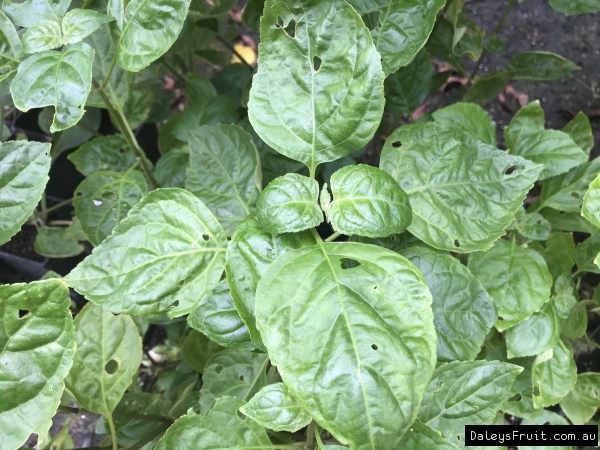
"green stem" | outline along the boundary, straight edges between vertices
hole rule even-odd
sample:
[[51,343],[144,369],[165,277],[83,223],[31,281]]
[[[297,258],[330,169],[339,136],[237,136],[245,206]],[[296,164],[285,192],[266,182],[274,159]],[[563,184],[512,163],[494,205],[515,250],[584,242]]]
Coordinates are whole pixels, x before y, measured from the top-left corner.
[[235,48],[219,35],[218,36],[217,34],[216,39],[224,45],[242,61],[250,70],[252,72],[254,71],[253,67],[235,50]]
[[117,58],[116,53],[111,62],[111,65],[104,80],[100,86],[95,89],[96,90],[103,90],[108,84],[114,68],[115,67]]
[[[146,420],[148,421],[163,422],[167,424],[172,424],[174,420],[168,417],[151,415],[140,414],[136,413],[119,411],[114,411],[113,416],[115,417]],[[57,412],[61,413],[72,414],[90,414],[93,413],[82,408],[77,408],[61,405],[57,408]]]
[[322,242],[322,239],[318,233],[315,228],[311,228],[310,230],[313,236],[317,242]]
[[[42,206],[43,210],[44,209],[40,215],[45,218],[49,213],[59,209],[72,203],[73,197],[68,199],[60,202],[50,207],[46,207]],[[44,199],[45,201],[45,196]]]
[[340,232],[336,232],[324,240],[326,242],[331,242],[338,238],[338,237],[342,235]]
[[109,414],[105,415],[105,419],[106,418],[109,425],[110,433],[111,434],[112,446],[113,450],[118,450],[118,445],[115,426],[114,427],[114,422],[112,416],[112,414]]
[[318,450],[322,450],[324,446],[324,444],[322,440],[321,441],[320,430],[317,424],[315,422],[315,437],[317,441]]
[[314,448],[314,421],[308,425],[307,430],[307,442],[306,449],[309,450],[313,450]]
[[138,159],[143,170],[155,190],[159,187],[155,179],[151,173],[143,157],[143,152],[139,146],[135,137],[122,111],[114,107],[109,99],[101,88],[97,91],[105,104],[112,119],[116,126],[123,135],[128,145]]

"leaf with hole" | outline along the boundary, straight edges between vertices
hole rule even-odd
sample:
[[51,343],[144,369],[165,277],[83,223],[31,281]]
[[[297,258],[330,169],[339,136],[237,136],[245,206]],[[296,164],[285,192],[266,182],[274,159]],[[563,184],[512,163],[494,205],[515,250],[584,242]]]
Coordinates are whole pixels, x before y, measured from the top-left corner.
[[91,243],[97,246],[112,233],[113,229],[124,219],[129,211],[146,195],[148,188],[144,176],[138,171],[130,170],[122,173],[103,171],[94,173],[88,177],[76,188],[73,203],[76,215],[80,218],[82,228]]
[[271,359],[291,393],[318,423],[342,443],[354,445],[356,449],[371,448],[392,448],[413,421],[435,361],[435,333],[431,308],[431,296],[419,270],[406,259],[391,251],[370,245],[354,243],[321,243],[317,245],[287,252],[276,260],[265,272],[258,285],[255,306],[258,328]]
[[[380,122],[384,106],[383,79],[380,58],[368,30],[352,7],[342,0],[304,0],[300,2],[267,0],[261,24],[258,71],[254,77],[249,102],[249,118],[256,132],[266,144],[288,157],[306,164],[313,174],[318,164],[337,159],[364,146],[373,136]],[[296,24],[294,37],[288,35],[285,29],[293,20]],[[283,25],[278,24],[278,17],[283,18]]]
[[130,210],[126,218],[117,225],[112,234],[66,277],[67,282],[88,299],[111,312],[155,316],[167,314],[171,317],[179,316],[191,312],[204,293],[216,286],[224,269],[227,240],[223,229],[207,207],[191,193],[177,188],[154,190]]
[[530,213],[516,219],[515,226],[516,230],[523,236],[528,239],[542,241],[549,239],[551,232],[551,225],[541,214],[535,213]]
[[408,430],[403,436],[401,440],[394,450],[414,450],[431,449],[435,448],[437,450],[456,450],[461,448],[453,444],[438,431],[434,430],[428,426],[423,424],[418,420],[415,420]]
[[68,288],[62,280],[52,279],[25,284],[0,285],[0,313],[3,332],[0,336],[0,377],[3,381],[0,390],[0,431],[3,449],[15,450],[25,443],[32,432],[44,437],[49,430],[64,389],[64,379],[72,365],[75,349],[73,322],[69,308],[70,302]]

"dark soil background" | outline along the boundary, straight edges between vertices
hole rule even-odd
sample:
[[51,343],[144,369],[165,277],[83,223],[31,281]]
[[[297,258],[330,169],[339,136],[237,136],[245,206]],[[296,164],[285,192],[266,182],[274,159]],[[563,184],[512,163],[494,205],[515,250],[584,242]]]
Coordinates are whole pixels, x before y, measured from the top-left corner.
[[[600,14],[591,15],[566,16],[553,10],[546,0],[528,0],[512,8],[498,36],[507,44],[507,51],[501,55],[488,55],[480,68],[479,76],[504,68],[514,56],[525,51],[539,50],[557,53],[579,65],[582,69],[558,81],[546,82],[515,81],[510,84],[514,90],[527,95],[530,101],[539,99],[545,111],[547,128],[561,129],[578,111],[582,111],[590,117],[596,144],[592,152],[593,157],[600,155]],[[509,0],[465,0],[465,12],[489,37],[495,28]],[[62,198],[68,198],[81,179],[63,153],[54,168],[48,192]],[[99,415],[80,415],[69,425],[76,449],[99,445],[104,436],[93,434]],[[498,126],[498,144],[503,147],[503,130],[520,107],[515,97],[505,94],[505,103],[495,99],[482,105]],[[427,99],[427,113],[460,100],[464,92],[460,83],[453,83]],[[583,347],[577,350],[577,362],[580,371],[600,370],[600,353]],[[0,281],[10,283],[35,280],[36,274],[16,271],[0,261]],[[138,134],[142,145],[152,159],[156,159],[156,129],[152,126],[144,126]],[[34,232],[26,228],[18,237],[20,250],[10,251],[15,253],[24,252],[26,257],[32,257]],[[44,270],[51,268],[65,275],[76,261],[50,261]],[[588,333],[600,338],[600,321],[595,314],[590,320]],[[58,414],[52,430],[53,436],[60,428],[67,416]],[[239,30],[257,39],[257,35],[242,26]],[[594,287],[599,280],[594,276],[587,281]],[[31,438],[25,447],[32,448],[36,441]],[[474,63],[467,61],[466,66],[469,72],[473,69]],[[74,175],[66,177],[60,175],[63,169]],[[29,121],[37,122],[35,114]],[[376,141],[375,146],[380,148],[382,143]],[[103,119],[103,129],[109,121]],[[242,6],[246,1],[240,1],[238,6]],[[27,125],[23,124],[23,129],[30,129]]]

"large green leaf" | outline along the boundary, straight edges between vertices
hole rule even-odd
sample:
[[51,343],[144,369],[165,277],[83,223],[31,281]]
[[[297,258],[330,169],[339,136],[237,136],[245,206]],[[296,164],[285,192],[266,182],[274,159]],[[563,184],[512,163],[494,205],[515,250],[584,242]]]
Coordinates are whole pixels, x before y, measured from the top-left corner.
[[[0,10],[0,68],[8,67],[8,71],[12,73],[16,70],[21,61],[23,54],[21,41],[17,32],[13,24],[3,11]],[[8,75],[5,73],[2,77],[6,77],[8,80]]]
[[272,361],[292,394],[316,420],[342,443],[352,443],[356,449],[392,448],[413,421],[435,361],[435,333],[431,308],[431,296],[419,270],[403,257],[387,249],[359,243],[320,243],[314,246],[290,251],[280,257],[267,269],[258,286],[255,305],[257,324]]
[[427,41],[431,33],[439,11],[444,4],[445,0],[350,0],[349,3],[362,15],[366,14],[374,15],[378,18],[371,32],[376,49],[381,55],[383,70],[386,75],[397,71],[400,67],[404,66],[410,62]]
[[444,127],[463,131],[478,140],[489,145],[496,146],[496,123],[491,120],[487,112],[477,105],[469,103],[461,103],[459,102],[433,112],[432,115],[435,121]]
[[83,175],[88,176],[96,172],[102,171],[123,172],[129,169],[136,161],[136,156],[127,144],[123,136],[119,134],[114,135],[99,137],[90,141],[83,145],[77,150],[67,156],[67,157]]
[[595,225],[600,227],[600,175],[598,175],[590,184],[588,189],[584,197],[582,207],[582,215],[592,223]]
[[409,65],[400,69],[387,77],[384,84],[386,101],[385,108],[391,111],[401,113],[410,113],[416,109],[425,99],[430,94],[433,72],[431,61],[427,51],[422,50]]
[[276,431],[284,431],[295,432],[308,425],[312,419],[308,413],[296,399],[291,396],[287,387],[284,383],[276,383],[264,387],[250,399],[250,401],[239,410],[241,412],[266,428]]
[[560,334],[560,325],[559,318],[555,306],[551,301],[542,306],[540,310],[534,313],[529,317],[516,325],[506,330],[505,335],[505,339],[507,347],[507,358],[513,358],[529,356],[534,356],[552,349],[558,343]]
[[408,195],[413,213],[413,221],[407,230],[431,246],[446,250],[463,252],[488,249],[504,232],[543,167],[520,157],[509,155],[460,131],[441,126],[434,122],[405,126],[395,130],[385,143],[381,157],[380,167],[392,175]]
[[581,110],[562,130],[569,135],[585,152],[590,152],[594,145],[594,138],[589,119]]
[[461,264],[459,260],[449,255],[423,247],[413,247],[399,252],[416,265],[423,275],[433,298],[432,308],[434,315],[434,323],[437,333],[437,361],[446,362],[456,360],[473,360],[479,352],[484,339],[496,321],[496,311],[489,295],[468,268]]
[[69,11],[62,20],[62,31],[63,33],[62,44],[70,44],[78,42],[82,40],[97,30],[105,24],[113,20],[111,17],[93,10],[83,9],[74,9]]
[[7,142],[0,144],[0,245],[8,241],[21,227],[30,216],[40,200],[48,179],[51,161],[49,154],[50,150],[50,144],[46,144],[19,140]]
[[54,20],[59,22],[66,12],[72,0],[26,0],[19,2],[14,2],[11,0],[3,0],[2,5],[2,9],[15,24],[22,27],[30,27],[44,20]]
[[496,415],[500,404],[510,396],[512,384],[517,376],[523,369],[516,365],[495,361],[474,361],[470,362],[453,362],[440,366],[434,373],[425,392],[421,408],[418,417],[421,422],[442,433],[445,438],[455,445],[463,447],[465,440],[465,425],[483,425],[490,424]]
[[269,362],[269,356],[263,353],[253,353],[245,351],[228,349],[220,352],[213,356],[206,364],[202,379],[203,383],[200,393],[200,412],[205,416],[219,398],[225,396],[233,396],[245,401],[249,400],[257,392],[267,384],[266,368]]
[[258,153],[250,135],[236,125],[217,125],[205,126],[189,132],[190,142],[190,159],[186,174],[185,187],[203,201],[218,219],[228,235],[232,234],[239,223],[254,211],[254,205],[258,196],[262,178]]
[[551,406],[556,404],[573,389],[577,380],[577,368],[574,361],[571,346],[566,342],[559,340],[557,344],[552,348],[541,354],[536,358],[532,366],[532,384],[534,388],[533,397],[535,408],[541,408]]
[[205,205],[189,192],[179,189],[171,188],[154,190],[129,211],[128,215],[114,230],[112,234],[66,277],[69,284],[91,301],[114,313],[126,313],[155,316],[160,315],[179,316],[190,312],[204,294],[213,288],[218,282],[224,269],[227,240],[221,226]]
[[226,266],[227,280],[235,307],[249,330],[252,340],[257,347],[264,349],[264,345],[257,329],[254,307],[256,290],[259,282],[269,266],[274,262],[277,257],[290,250],[312,245],[316,243],[312,234],[308,231],[292,234],[278,234],[274,235],[261,228],[253,214],[240,223],[233,235],[227,249],[227,261]]
[[412,212],[408,197],[391,175],[377,168],[361,164],[344,167],[333,174],[330,180],[333,199],[330,204],[322,205],[335,231],[347,235],[359,235],[373,238],[384,237],[401,233],[409,226],[412,220]]
[[[313,174],[319,163],[335,160],[364,146],[373,136],[381,120],[384,103],[381,58],[374,45],[368,30],[355,10],[343,0],[302,0],[298,2],[290,0],[267,0],[261,24],[261,42],[259,46],[259,69],[253,80],[249,103],[249,118],[257,134],[270,146],[281,153],[307,165]],[[284,29],[293,20],[296,24],[295,37],[289,36]],[[283,18],[283,26],[278,24],[278,17]]]
[[52,424],[52,418],[59,404],[64,387],[63,381],[71,366],[75,352],[73,321],[69,310],[70,302],[68,288],[62,280],[52,279],[28,284],[0,285],[0,312],[1,322],[0,343],[0,378],[3,382],[0,386],[0,431],[3,449],[14,450],[20,447],[32,432],[44,437]]
[[600,373],[590,372],[586,372],[578,374],[575,386],[560,402],[560,406],[565,414],[571,421],[575,425],[583,425],[591,419],[600,405],[600,397],[598,394],[600,391]]
[[[124,6],[124,0],[120,0],[120,9],[122,16],[122,25],[120,37],[116,47],[116,55],[118,64],[125,69],[132,72],[137,72],[144,68],[164,54],[173,44],[181,31],[190,5],[190,0],[131,0]],[[117,18],[117,24],[121,21]]]
[[460,448],[451,443],[451,442],[441,435],[441,433],[432,429],[428,426],[423,424],[418,420],[415,421],[404,435],[399,443],[393,450],[421,450],[425,449],[448,450],[456,450]]
[[559,55],[548,52],[536,51],[538,52],[525,52],[518,55],[510,61],[504,70],[505,75],[508,79],[521,80],[546,81],[557,79],[576,70],[580,70],[580,67]]
[[245,403],[238,399],[230,397],[222,397],[206,416],[192,413],[182,417],[175,422],[156,446],[154,450],[195,450],[199,449],[208,450],[220,450],[224,449],[233,450],[239,449],[247,450],[274,449],[280,446],[273,446],[264,428],[249,418],[243,419],[238,415],[238,409]]
[[251,351],[256,349],[255,345],[252,343],[248,329],[242,320],[234,305],[226,280],[222,280],[211,292],[205,294],[200,300],[197,306],[188,317],[188,324],[193,328],[201,332],[207,336],[213,341],[225,347]]
[[580,14],[600,12],[600,3],[596,0],[550,0],[550,5],[556,10],[565,14],[573,15]]
[[83,252],[84,248],[76,240],[65,237],[65,229],[61,228],[45,226],[40,226],[37,230],[37,234],[34,243],[34,250],[40,255],[52,258],[64,258],[78,255]]
[[27,29],[22,38],[23,48],[24,53],[29,54],[51,50],[62,45],[62,36],[61,27],[59,23],[53,20],[46,20],[37,23],[33,26]]
[[113,229],[123,220],[129,211],[146,195],[148,188],[145,178],[140,172],[132,170],[122,173],[103,171],[94,173],[88,177],[76,188],[73,203],[76,215],[80,218],[81,226],[91,243],[97,246],[112,233]]
[[64,52],[50,51],[34,54],[20,64],[15,77],[11,84],[10,89],[15,106],[21,111],[26,112],[30,109],[54,105],[56,109],[54,119],[50,128],[51,133],[58,132],[73,126],[80,120],[84,113],[83,107],[90,91],[92,78],[92,64],[95,52],[93,48],[84,43],[77,43],[67,47]]
[[75,318],[75,339],[77,349],[71,370],[65,381],[67,387],[84,409],[110,417],[138,370],[142,357],[142,340],[131,317],[123,314],[117,316],[89,302]]
[[289,173],[273,180],[261,194],[258,199],[256,207],[257,211],[256,218],[262,228],[271,233],[289,233],[301,231],[318,226],[323,220],[323,213],[319,206],[319,185],[317,180],[294,173]]
[[500,332],[523,321],[541,308],[543,304],[549,300],[552,283],[552,277],[542,256],[531,249],[518,246],[515,241],[498,240],[494,247],[486,252],[476,252],[470,256],[468,266],[472,273],[478,278],[493,300],[499,316],[495,326]]

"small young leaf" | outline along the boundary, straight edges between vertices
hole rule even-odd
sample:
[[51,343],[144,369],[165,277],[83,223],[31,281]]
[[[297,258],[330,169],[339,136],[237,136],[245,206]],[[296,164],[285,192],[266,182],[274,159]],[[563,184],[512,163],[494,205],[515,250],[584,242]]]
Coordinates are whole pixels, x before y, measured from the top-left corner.
[[52,133],[64,130],[74,125],[80,120],[84,113],[83,107],[90,91],[92,78],[92,64],[94,57],[94,49],[84,43],[77,43],[67,47],[64,52],[50,51],[34,54],[21,63],[15,77],[10,86],[10,90],[15,106],[20,110],[26,113],[29,109],[53,105],[57,108],[50,130]]
[[518,55],[509,62],[504,71],[508,79],[521,80],[546,81],[557,79],[576,70],[580,70],[580,67],[559,55],[548,52],[536,51],[538,52],[525,52]]
[[114,229],[113,233],[66,277],[67,282],[88,299],[112,312],[154,316],[164,314],[174,317],[189,313],[204,293],[216,286],[223,272],[227,239],[219,223],[205,205],[193,195],[181,189],[171,188],[154,190],[129,211],[128,216]]
[[595,225],[600,227],[600,175],[598,175],[590,184],[588,189],[584,197],[582,207],[582,215],[592,223]]
[[98,246],[104,239],[110,235],[115,227],[124,219],[127,214],[147,193],[147,184],[143,175],[137,171],[131,170],[123,173],[110,172],[106,171],[97,172],[86,178],[75,190],[75,195],[73,201],[75,212],[80,219],[82,228],[89,240],[94,246]]
[[208,450],[226,449],[231,450],[245,450],[277,448],[271,442],[265,429],[251,419],[242,419],[238,414],[238,409],[245,403],[237,398],[227,397],[221,397],[206,416],[191,413],[180,418],[168,429],[166,434],[158,443],[154,450],[195,450],[199,449]]
[[593,13],[600,12],[600,4],[595,0],[550,0],[550,4],[555,10],[565,14],[572,15],[580,14]]
[[459,74],[464,76],[466,72],[460,58],[454,55],[453,50],[454,27],[450,22],[443,17],[441,17],[435,21],[435,26],[429,40],[426,45],[426,49],[432,54],[443,60],[448,62],[456,69]]
[[600,391],[600,373],[588,372],[578,374],[575,386],[560,402],[560,406],[565,414],[571,421],[575,425],[582,425],[588,422],[592,418],[600,404],[600,397],[598,394]]
[[413,421],[435,361],[435,333],[431,308],[431,295],[418,269],[406,259],[389,250],[358,243],[321,243],[317,245],[287,252],[270,266],[261,279],[257,290],[255,306],[258,327],[271,359],[292,394],[318,423],[343,444],[355,443],[361,449],[367,442],[371,448],[392,448]]
[[250,135],[236,125],[220,125],[204,126],[190,132],[190,159],[186,174],[185,187],[203,201],[221,223],[227,235],[231,235],[239,223],[254,211],[254,207],[261,185],[260,159]]
[[67,157],[83,175],[88,176],[100,171],[123,172],[127,170],[136,162],[136,158],[123,136],[119,134],[114,135],[99,137],[90,141],[83,145],[77,150],[67,156]]
[[64,258],[78,255],[83,252],[84,248],[76,240],[65,238],[65,229],[61,228],[45,226],[42,226],[38,228],[36,237],[34,243],[34,250],[40,255],[51,258]]
[[0,144],[0,245],[8,241],[21,227],[30,216],[40,200],[46,186],[51,163],[50,152],[50,144],[22,141],[10,141]]
[[465,55],[473,61],[477,61],[481,55],[483,48],[483,41],[484,31],[477,26],[475,22],[459,11],[455,16],[450,11],[449,15],[454,26],[454,31],[452,51],[458,57]]
[[585,152],[590,152],[594,145],[594,139],[589,119],[584,113],[580,111],[563,129],[563,132],[567,133]]
[[185,362],[196,371],[203,374],[207,362],[215,355],[225,349],[224,347],[212,341],[203,334],[193,329],[184,340],[182,346],[182,356]]
[[505,52],[506,50],[506,43],[500,39],[495,35],[492,35],[486,44],[485,47],[490,53],[494,54],[499,55]]
[[0,379],[4,380],[0,386],[0,432],[3,449],[15,450],[25,443],[31,432],[43,437],[48,431],[64,389],[64,379],[72,365],[75,349],[73,322],[69,309],[70,301],[68,287],[59,278],[25,284],[0,285],[0,315],[3,331],[0,337]]
[[534,388],[533,395],[534,406],[539,409],[557,404],[563,398],[572,390],[576,383],[577,379],[577,368],[574,361],[571,346],[565,341],[559,340],[553,348],[539,355],[535,360],[532,366],[532,384]]
[[570,268],[569,271],[559,276],[556,279],[554,286],[555,295],[552,300],[556,307],[559,318],[564,319],[568,319],[571,309],[577,302],[575,285],[571,275]]
[[425,449],[448,450],[458,450],[460,447],[454,445],[439,432],[434,430],[428,426],[422,424],[419,420],[415,420],[396,447],[394,447],[394,450],[421,450]]
[[206,364],[202,379],[203,383],[200,393],[200,413],[206,415],[213,406],[216,400],[225,395],[236,397],[244,401],[250,400],[262,387],[267,385],[266,369],[270,359],[267,354],[228,349],[220,352],[213,356]]
[[161,157],[158,161],[153,175],[158,183],[162,187],[171,187],[184,188],[186,172],[189,164],[189,153],[179,149],[174,149]]
[[294,397],[290,393],[287,387],[284,383],[276,383],[264,387],[252,397],[248,403],[240,408],[240,412],[266,428],[276,431],[284,431],[295,432],[308,425],[312,419],[310,415]]
[[113,20],[111,17],[93,10],[83,9],[73,9],[66,14],[62,20],[62,31],[63,33],[62,44],[72,44],[82,40],[94,32],[105,24]]
[[[261,26],[260,58],[257,72],[253,80],[249,103],[249,118],[257,134],[270,146],[282,154],[306,164],[313,174],[318,164],[337,159],[364,146],[373,136],[381,120],[384,105],[383,84],[384,75],[381,69],[381,58],[374,45],[368,30],[355,10],[343,0],[312,1],[293,2],[289,0],[267,0]],[[292,20],[301,25],[296,27],[295,37],[289,36],[284,29]],[[278,17],[283,17],[284,25],[278,26]]]
[[320,208],[318,200],[319,194],[319,185],[316,180],[294,173],[290,173],[272,181],[258,198],[256,218],[260,226],[268,232],[273,233],[286,233],[297,232],[316,227],[323,221],[323,213]]
[[384,83],[386,100],[385,109],[399,113],[410,113],[416,109],[425,99],[429,95],[432,83],[433,69],[429,55],[426,50],[421,50],[409,65],[400,69],[387,77]]
[[22,40],[24,53],[31,54],[51,50],[62,45],[62,36],[60,24],[53,20],[46,20],[37,23],[28,29],[23,35]]
[[205,294],[200,300],[195,308],[188,317],[188,322],[189,326],[201,332],[207,336],[213,341],[224,347],[250,351],[256,350],[256,346],[252,343],[248,329],[242,320],[234,305],[226,279],[222,281],[210,292]]
[[435,121],[444,127],[463,131],[478,140],[489,145],[496,146],[496,123],[491,120],[487,112],[477,105],[466,103],[457,103],[435,111],[432,115]]
[[516,377],[523,369],[516,365],[495,361],[473,361],[471,362],[453,362],[440,366],[434,373],[424,394],[422,405],[418,415],[420,421],[438,431],[453,444],[464,447],[465,435],[464,425],[484,425],[492,422],[498,410],[498,405],[505,401],[511,395],[511,387]]
[[528,356],[535,356],[553,348],[558,343],[560,335],[560,327],[559,318],[555,306],[551,301],[542,306],[540,310],[516,325],[506,330],[505,337],[507,348],[507,356],[509,359]]
[[123,314],[116,316],[89,302],[75,318],[75,340],[77,348],[72,368],[65,381],[67,387],[81,406],[90,411],[110,416],[131,383],[133,376],[137,373],[142,357],[142,340],[131,317]]
[[536,100],[525,106],[521,107],[511,121],[510,125],[504,130],[504,137],[508,148],[514,147],[519,140],[525,137],[544,131],[545,123],[545,117],[543,109],[541,108],[539,100]]
[[495,326],[500,332],[523,321],[540,309],[549,298],[552,284],[552,279],[544,259],[534,250],[517,246],[515,242],[509,242],[505,240],[500,240],[495,243],[494,247],[486,252],[471,253],[468,266],[472,273],[476,276],[493,299],[499,316]]
[[596,303],[591,300],[584,300],[578,302],[570,309],[568,317],[560,320],[561,326],[561,334],[570,339],[577,339],[582,337],[586,332],[588,321],[588,316],[587,307]]
[[516,219],[515,226],[516,230],[523,236],[528,239],[542,241],[549,239],[551,232],[551,224],[541,215],[537,213],[530,213]]
[[423,247],[413,247],[399,252],[417,266],[423,275],[433,298],[432,308],[434,315],[434,323],[437,333],[437,358],[439,362],[447,362],[455,360],[473,360],[479,352],[485,337],[493,326],[496,320],[496,310],[490,297],[481,284],[470,271],[455,258],[437,251]]

